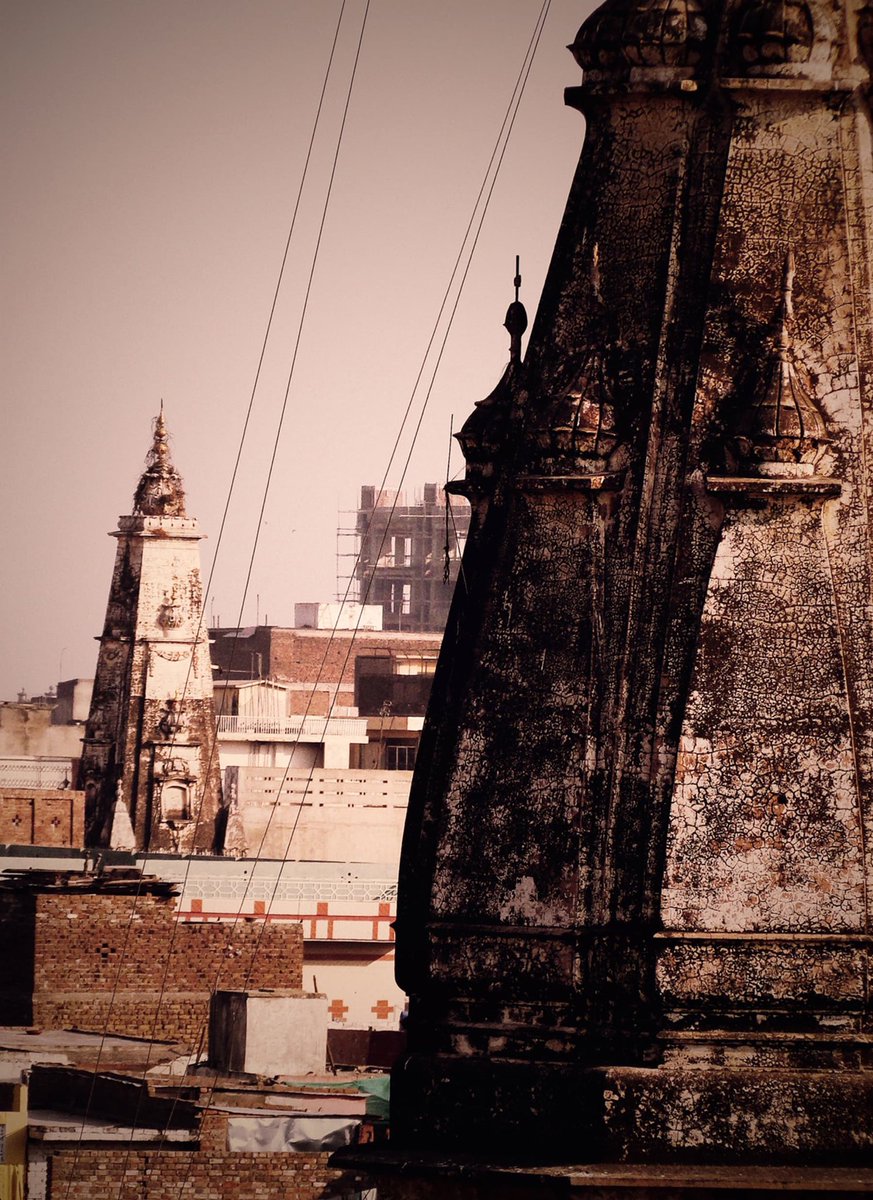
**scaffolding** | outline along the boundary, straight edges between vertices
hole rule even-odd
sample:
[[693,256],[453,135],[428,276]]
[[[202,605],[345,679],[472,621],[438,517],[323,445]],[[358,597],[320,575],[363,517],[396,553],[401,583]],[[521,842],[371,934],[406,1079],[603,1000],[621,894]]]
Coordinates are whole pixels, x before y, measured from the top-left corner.
[[383,628],[409,632],[439,632],[444,628],[470,521],[470,511],[465,502],[449,497],[449,509],[441,486],[427,483],[421,490],[411,493],[391,491],[380,492],[373,485],[362,485],[359,508],[339,512],[336,554],[337,599],[383,606]]

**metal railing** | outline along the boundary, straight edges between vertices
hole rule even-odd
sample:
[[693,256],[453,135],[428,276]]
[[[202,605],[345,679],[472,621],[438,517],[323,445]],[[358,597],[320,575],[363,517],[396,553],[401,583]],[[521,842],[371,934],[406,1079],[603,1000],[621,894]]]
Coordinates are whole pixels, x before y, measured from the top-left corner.
[[260,716],[218,716],[217,721],[218,734],[276,738],[298,738],[304,741],[321,741],[326,737],[344,737],[367,738],[367,722],[365,718],[338,717],[298,716],[275,718]]
[[34,759],[11,758],[0,758],[0,787],[7,788],[46,789],[55,789],[73,786],[73,759]]

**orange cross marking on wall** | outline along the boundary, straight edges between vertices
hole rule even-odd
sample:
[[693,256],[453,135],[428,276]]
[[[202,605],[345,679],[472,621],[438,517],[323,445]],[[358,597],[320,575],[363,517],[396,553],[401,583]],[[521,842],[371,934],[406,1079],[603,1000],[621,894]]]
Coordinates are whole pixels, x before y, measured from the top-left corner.
[[[383,935],[382,931],[384,923],[384,917],[391,917],[391,907],[390,903],[380,902],[378,906],[378,916],[373,919],[372,930],[372,937],[373,941],[382,940]],[[393,936],[393,930],[388,929],[388,937]]]
[[345,1020],[345,1015],[349,1010],[349,1006],[345,1005],[342,999],[332,999],[328,1007],[331,1019],[339,1021]]
[[380,1021],[387,1019],[394,1013],[394,1006],[390,1005],[387,1000],[381,999],[370,1009]]
[[[316,907],[316,917],[310,921],[310,936],[313,940],[318,937],[318,920],[322,918],[328,917],[329,910],[327,902],[317,902]],[[326,935],[329,939],[334,937],[334,923],[333,919],[328,919]]]

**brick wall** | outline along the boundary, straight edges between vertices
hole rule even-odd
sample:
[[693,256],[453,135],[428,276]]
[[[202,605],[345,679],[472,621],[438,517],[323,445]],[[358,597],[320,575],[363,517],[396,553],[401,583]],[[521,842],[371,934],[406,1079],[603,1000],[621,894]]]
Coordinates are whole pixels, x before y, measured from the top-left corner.
[[366,1184],[357,1175],[329,1167],[329,1153],[228,1152],[225,1113],[210,1113],[206,1116],[199,1149],[129,1150],[127,1144],[75,1151],[74,1147],[53,1152],[49,1159],[47,1200],[93,1200],[97,1197],[113,1197],[117,1200],[172,1200],[181,1195],[187,1200],[219,1200],[231,1196],[237,1200],[352,1200]]
[[[176,923],[174,898],[144,894],[140,896],[66,892],[43,893],[0,893],[0,956],[9,967],[0,986],[0,1021],[101,1031],[108,1017],[109,1032],[194,1043],[207,1020],[210,990],[217,985],[226,988],[300,988],[302,983],[302,926],[291,922],[264,923],[251,917],[239,922]],[[112,990],[117,990],[110,1014],[109,1007]],[[165,993],[158,1009],[162,983]]]
[[410,654],[437,653],[442,641],[442,634],[412,634],[405,636],[375,632],[359,632],[353,636],[350,631],[339,631],[331,637],[329,632],[276,628],[272,631],[269,665],[274,679],[313,683],[320,677],[320,683],[342,683],[344,691],[354,693],[355,657],[378,650]]
[[31,788],[2,788],[0,792],[0,843],[11,845],[30,845],[80,847],[84,846],[84,793],[80,791]]
[[[237,639],[232,661],[233,630],[214,630],[210,651],[213,662],[218,669],[216,678],[240,679],[251,673],[254,678],[258,672],[279,682],[306,685],[300,692],[292,692],[290,699],[291,711],[295,713],[309,712],[313,715],[325,715],[335,691],[339,705],[354,705],[355,657],[377,651],[431,655],[438,653],[442,639],[441,633],[399,634],[390,632],[309,630],[277,627],[258,627],[250,636]],[[316,682],[319,690],[313,693]]]

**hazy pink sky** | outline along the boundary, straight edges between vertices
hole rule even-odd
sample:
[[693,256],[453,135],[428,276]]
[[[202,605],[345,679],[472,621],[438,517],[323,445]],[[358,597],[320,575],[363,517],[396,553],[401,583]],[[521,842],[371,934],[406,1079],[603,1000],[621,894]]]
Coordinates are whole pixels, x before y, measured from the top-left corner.
[[[60,678],[92,676],[116,545],[106,534],[127,511],[150,439],[150,423],[163,396],[176,462],[204,533],[204,580],[211,559],[340,4],[326,0],[150,0],[146,3],[71,0],[11,0],[2,7],[0,93],[5,120],[2,135],[3,318],[0,322],[4,386],[2,646],[0,699],[42,691]],[[355,508],[359,484],[380,482],[541,3],[533,0],[372,0],[244,622],[262,619],[291,624],[294,602],[334,598],[338,512]],[[584,135],[579,114],[562,106],[562,90],[580,76],[565,47],[593,6],[590,0],[554,0],[407,477],[409,488],[444,478],[450,414],[457,427],[498,378],[508,356],[503,317],[510,298],[515,253],[522,255],[523,297],[532,318]],[[238,609],[364,3],[348,0],[328,112],[319,137],[208,609],[230,625]]]

